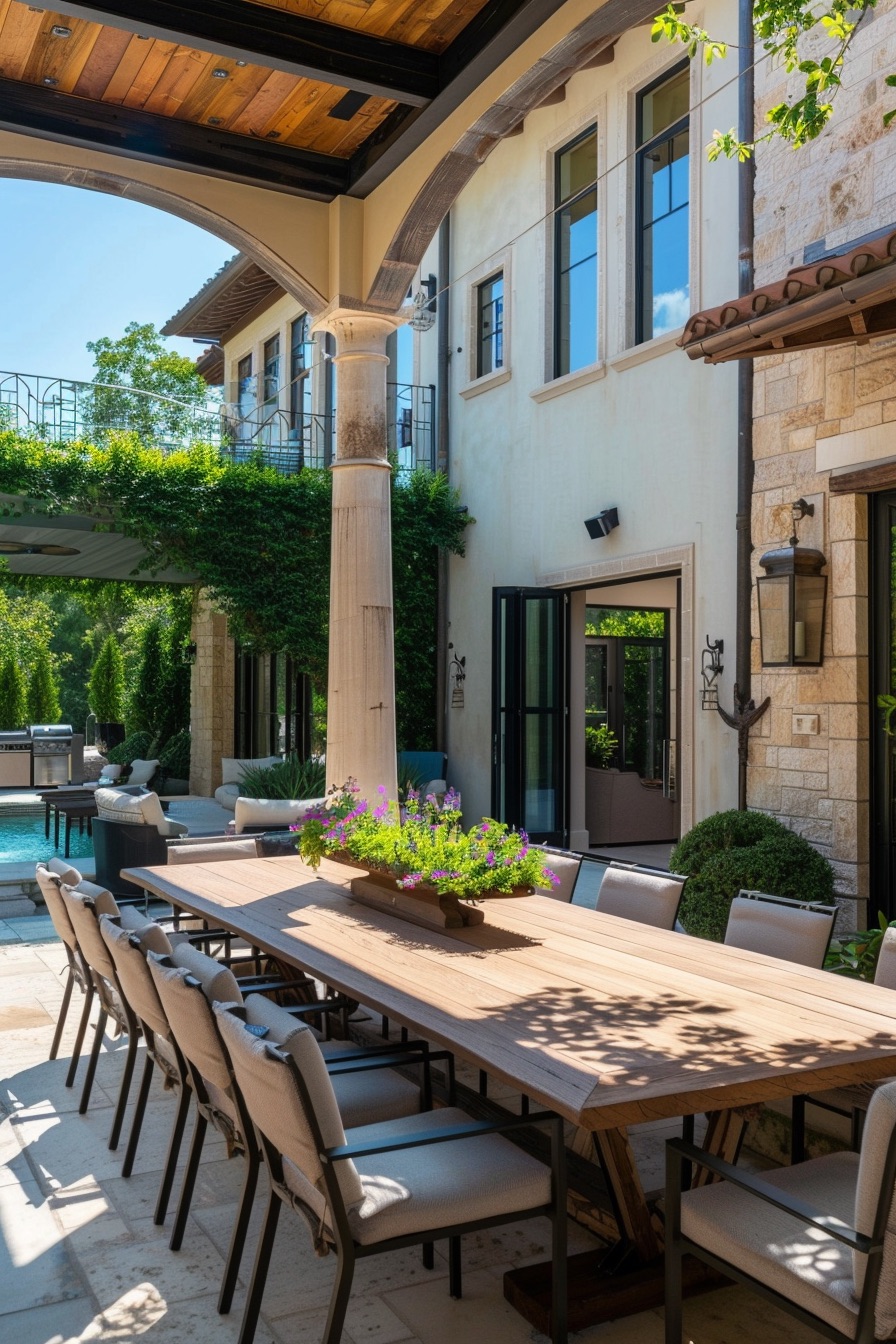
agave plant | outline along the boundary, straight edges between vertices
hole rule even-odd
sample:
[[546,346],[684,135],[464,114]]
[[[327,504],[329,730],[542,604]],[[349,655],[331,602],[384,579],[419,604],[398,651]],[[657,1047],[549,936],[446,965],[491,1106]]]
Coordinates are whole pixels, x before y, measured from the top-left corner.
[[305,760],[293,751],[275,765],[245,767],[240,782],[240,791],[245,797],[290,800],[301,800],[322,797],[325,790],[325,766],[322,761],[312,758]]

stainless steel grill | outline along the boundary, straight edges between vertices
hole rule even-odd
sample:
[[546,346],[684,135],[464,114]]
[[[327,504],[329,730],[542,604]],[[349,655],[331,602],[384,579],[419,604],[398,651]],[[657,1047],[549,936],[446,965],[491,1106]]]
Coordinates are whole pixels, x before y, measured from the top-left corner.
[[0,731],[0,786],[5,788],[28,787],[31,783],[31,740],[28,730]]
[[73,732],[71,725],[55,724],[51,725],[31,725],[27,731],[31,746],[34,787],[45,787],[69,783]]

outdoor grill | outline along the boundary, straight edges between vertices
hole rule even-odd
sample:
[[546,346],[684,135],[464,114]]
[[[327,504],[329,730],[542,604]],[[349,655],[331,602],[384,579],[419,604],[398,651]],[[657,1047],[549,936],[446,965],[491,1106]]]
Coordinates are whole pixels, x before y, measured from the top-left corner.
[[73,731],[71,725],[55,724],[51,725],[31,725],[23,735],[31,750],[34,787],[41,788],[68,784],[70,776]]
[[31,783],[31,739],[27,729],[0,732],[0,787],[29,787]]

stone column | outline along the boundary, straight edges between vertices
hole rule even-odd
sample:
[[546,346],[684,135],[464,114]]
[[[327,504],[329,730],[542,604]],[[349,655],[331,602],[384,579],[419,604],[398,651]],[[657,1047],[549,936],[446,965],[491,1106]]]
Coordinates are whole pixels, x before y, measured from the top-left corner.
[[212,608],[202,590],[197,589],[194,599],[191,638],[196,644],[196,658],[191,677],[191,792],[206,797],[211,796],[221,782],[221,757],[233,754],[234,645],[228,634],[226,617]]
[[387,338],[400,324],[401,318],[334,305],[315,322],[315,329],[331,332],[337,343],[336,453],[333,465],[327,735],[327,784],[339,786],[352,776],[360,786],[361,796],[375,801],[377,786],[384,785],[391,799],[397,797],[390,491],[386,418]]

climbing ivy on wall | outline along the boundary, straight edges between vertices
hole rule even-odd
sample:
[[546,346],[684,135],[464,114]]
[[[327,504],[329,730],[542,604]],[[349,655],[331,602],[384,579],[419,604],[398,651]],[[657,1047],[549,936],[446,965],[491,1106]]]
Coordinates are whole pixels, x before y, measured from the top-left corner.
[[[85,444],[49,445],[11,431],[0,431],[0,492],[25,497],[24,511],[79,511],[144,543],[155,571],[173,566],[196,575],[216,606],[227,615],[233,636],[258,652],[289,652],[321,690],[326,684],[330,545],[330,473],[308,469],[287,478],[256,460],[236,465],[223,462],[213,447],[202,445],[166,455],[128,434],[112,435],[100,446]],[[438,548],[463,555],[463,532],[470,519],[459,510],[457,497],[444,476],[419,471],[403,481],[393,475],[392,495],[397,707],[399,746],[406,749],[432,748],[435,730],[435,626]]]

